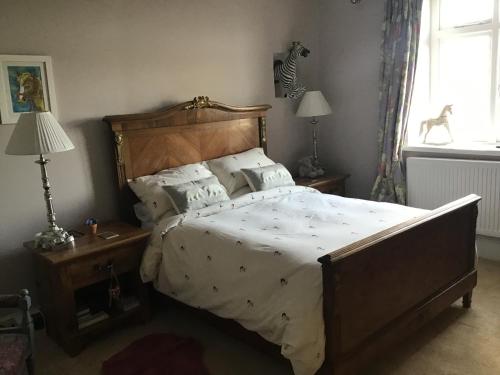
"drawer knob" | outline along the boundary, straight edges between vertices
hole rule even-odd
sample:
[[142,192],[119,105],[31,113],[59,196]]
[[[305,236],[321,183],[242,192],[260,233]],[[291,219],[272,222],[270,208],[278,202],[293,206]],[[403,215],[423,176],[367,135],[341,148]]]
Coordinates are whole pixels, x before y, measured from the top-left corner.
[[103,265],[96,264],[93,268],[97,271],[95,272],[107,272],[112,273],[114,270],[114,266],[112,261],[109,261],[107,264]]

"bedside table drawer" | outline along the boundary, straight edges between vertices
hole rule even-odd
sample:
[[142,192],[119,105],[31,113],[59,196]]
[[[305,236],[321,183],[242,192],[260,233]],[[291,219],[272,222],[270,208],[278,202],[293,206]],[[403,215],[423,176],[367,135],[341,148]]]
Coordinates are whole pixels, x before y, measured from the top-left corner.
[[110,278],[110,267],[112,266],[116,275],[133,270],[137,268],[141,261],[142,247],[136,246],[123,247],[99,256],[91,258],[87,260],[71,264],[68,267],[69,274],[73,284],[73,288],[76,289]]
[[342,196],[345,196],[345,182],[349,175],[335,175],[331,176],[324,176],[316,178],[303,178],[297,177],[294,179],[297,185],[310,187],[316,189],[322,193],[326,194],[330,194]]
[[345,195],[345,190],[343,186],[335,185],[331,186],[329,186],[319,187],[318,190],[326,194],[340,195],[341,196]]

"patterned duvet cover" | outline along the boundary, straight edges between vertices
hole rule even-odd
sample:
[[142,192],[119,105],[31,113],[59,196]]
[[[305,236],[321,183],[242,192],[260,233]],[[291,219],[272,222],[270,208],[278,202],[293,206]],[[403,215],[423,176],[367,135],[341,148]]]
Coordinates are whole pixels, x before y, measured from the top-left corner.
[[246,328],[259,334],[267,340],[281,346],[282,355],[290,360],[296,375],[312,375],[318,370],[324,359],[325,338],[322,311],[322,271],[317,258],[383,230],[422,215],[427,211],[391,204],[344,198],[320,193],[307,187],[288,187],[247,194],[239,198],[182,215],[166,218],[157,223],[149,246],[144,255],[141,272],[144,281],[152,281],[159,291],[193,307],[205,309],[221,317],[234,319]]

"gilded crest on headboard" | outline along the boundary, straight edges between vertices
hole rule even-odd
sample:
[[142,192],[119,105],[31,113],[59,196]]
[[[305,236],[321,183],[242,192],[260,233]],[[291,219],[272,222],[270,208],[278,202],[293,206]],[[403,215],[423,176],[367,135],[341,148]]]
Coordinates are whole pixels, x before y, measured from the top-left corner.
[[124,164],[123,163],[122,151],[123,141],[123,134],[120,132],[115,132],[115,143],[116,151],[117,163],[120,165]]
[[194,98],[192,102],[183,109],[187,110],[209,108],[213,106],[213,105],[208,96],[199,96]]

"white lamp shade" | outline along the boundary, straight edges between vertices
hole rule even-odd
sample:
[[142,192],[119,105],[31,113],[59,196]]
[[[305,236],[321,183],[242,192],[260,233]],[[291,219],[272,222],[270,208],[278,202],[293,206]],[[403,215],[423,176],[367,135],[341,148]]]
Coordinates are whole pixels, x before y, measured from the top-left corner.
[[322,91],[309,91],[305,93],[305,94],[300,104],[296,114],[299,117],[315,117],[327,115],[331,114],[332,110],[330,106],[321,92]]
[[74,149],[74,146],[58,122],[50,112],[30,112],[21,114],[4,153],[11,155],[38,155],[54,153],[66,151]]

